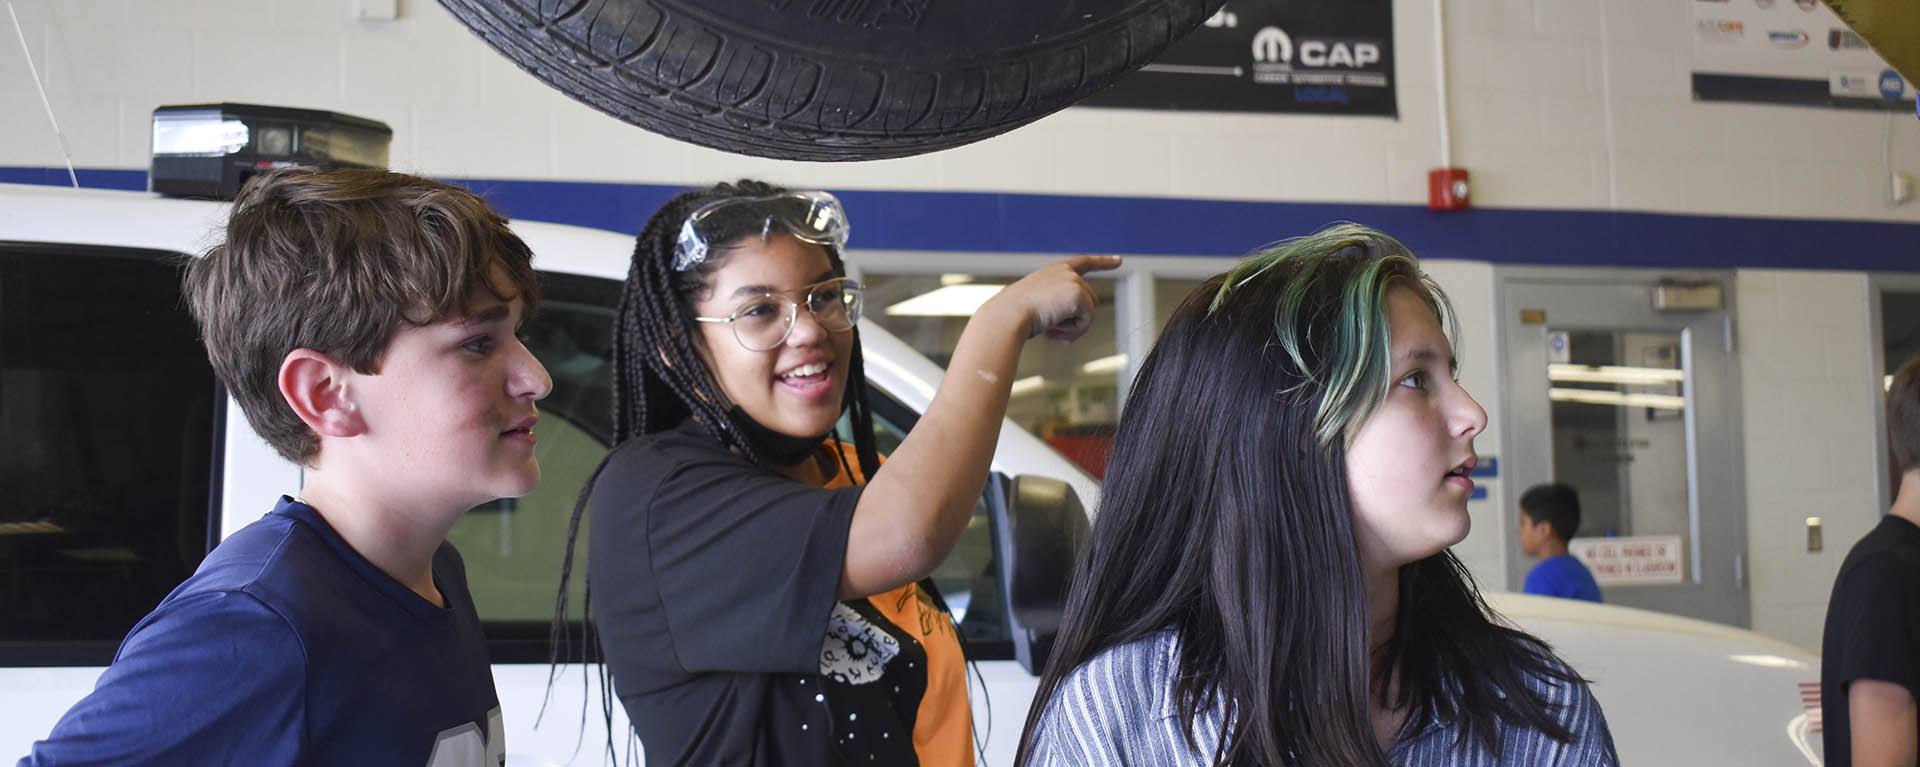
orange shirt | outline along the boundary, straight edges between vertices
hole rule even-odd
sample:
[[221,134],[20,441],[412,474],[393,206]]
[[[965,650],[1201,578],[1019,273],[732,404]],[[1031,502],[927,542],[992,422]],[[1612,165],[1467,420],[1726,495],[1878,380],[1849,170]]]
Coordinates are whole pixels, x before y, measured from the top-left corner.
[[[913,733],[915,752],[922,767],[972,767],[975,751],[971,727],[971,713],[967,695],[965,659],[960,648],[954,622],[948,613],[939,609],[918,584],[911,583],[896,589],[868,597],[867,602],[889,621],[920,642],[928,657],[927,686],[918,707]],[[862,483],[855,448],[850,444],[828,441],[839,448],[853,477],[838,471],[822,485],[829,489]]]

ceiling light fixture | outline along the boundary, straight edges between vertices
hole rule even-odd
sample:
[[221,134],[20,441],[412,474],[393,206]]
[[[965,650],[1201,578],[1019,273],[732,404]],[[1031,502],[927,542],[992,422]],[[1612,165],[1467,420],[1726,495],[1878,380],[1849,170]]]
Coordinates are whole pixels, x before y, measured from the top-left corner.
[[969,317],[1005,286],[995,284],[958,284],[945,286],[885,307],[885,313],[892,316],[918,316]]
[[1685,410],[1685,397],[1676,395],[1634,393],[1600,390],[1565,388],[1550,388],[1548,393],[1550,401],[1569,402],[1626,407],[1644,407],[1680,410]]

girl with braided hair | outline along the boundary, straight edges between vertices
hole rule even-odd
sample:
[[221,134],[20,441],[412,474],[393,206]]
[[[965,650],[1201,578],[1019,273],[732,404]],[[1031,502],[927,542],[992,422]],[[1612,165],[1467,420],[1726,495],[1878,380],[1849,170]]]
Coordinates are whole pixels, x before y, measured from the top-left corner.
[[1449,548],[1467,534],[1476,438],[1487,416],[1455,378],[1453,314],[1445,296],[1402,244],[1379,232],[1349,223],[1265,249],[1203,284],[1177,308],[1139,371],[1118,426],[1097,520],[1072,582],[1058,637],[1027,720],[1018,765],[1150,764],[1177,767],[1455,765],[1616,765],[1604,717],[1585,683],[1540,640],[1498,622]]
[[[833,196],[744,181],[681,194],[656,211],[639,234],[617,314],[612,361],[615,447],[582,495],[591,518],[587,609],[617,693],[651,764],[752,765],[880,764],[971,765],[973,744],[962,654],[950,617],[927,576],[951,552],[983,487],[1021,346],[1035,334],[1069,342],[1085,331],[1097,300],[1082,274],[1118,265],[1116,257],[1081,256],[1048,266],[1005,288],[971,317],[950,360],[949,372],[921,420],[884,464],[875,452],[856,322],[862,309],[862,285],[848,278],[841,257],[849,226]],[[827,439],[844,412],[852,422],[852,445]],[[569,530],[568,569],[581,507]]]

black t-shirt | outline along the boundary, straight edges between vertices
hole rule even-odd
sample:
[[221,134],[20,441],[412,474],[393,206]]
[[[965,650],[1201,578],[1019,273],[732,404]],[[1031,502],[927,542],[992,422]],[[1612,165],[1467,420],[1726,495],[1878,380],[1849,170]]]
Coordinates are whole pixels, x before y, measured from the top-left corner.
[[1900,684],[1912,692],[1920,689],[1916,675],[1920,670],[1920,527],[1901,517],[1889,514],[1851,549],[1837,576],[1828,607],[1823,637],[1821,692],[1825,762],[1829,767],[1847,767],[1852,764],[1847,685],[1855,679],[1873,679]]
[[824,489],[781,476],[719,448],[696,423],[689,421],[678,427],[631,440],[614,451],[591,491],[589,567],[594,617],[616,689],[652,765],[735,765],[916,764],[912,733],[916,708],[926,684],[926,655],[919,643],[876,614],[868,600],[836,601],[850,523],[861,486]]

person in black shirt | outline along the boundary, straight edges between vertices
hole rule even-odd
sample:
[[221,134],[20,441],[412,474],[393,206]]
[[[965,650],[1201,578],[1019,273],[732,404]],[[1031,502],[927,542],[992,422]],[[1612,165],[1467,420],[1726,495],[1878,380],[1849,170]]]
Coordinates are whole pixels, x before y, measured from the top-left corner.
[[1825,764],[1831,767],[1846,767],[1853,764],[1914,764],[1920,751],[1920,724],[1916,723],[1915,688],[1920,679],[1920,357],[1903,365],[1890,384],[1886,411],[1894,460],[1902,473],[1893,506],[1879,524],[1850,550],[1836,577],[1824,626],[1821,679]]
[[[873,764],[971,766],[973,743],[962,656],[950,616],[925,578],[951,551],[982,491],[1021,348],[1035,334],[1070,342],[1086,330],[1097,299],[1082,274],[1119,265],[1116,256],[1079,256],[1048,266],[1005,288],[973,313],[951,357],[949,372],[918,424],[885,462],[875,452],[857,326],[864,295],[840,260],[849,227],[834,197],[743,181],[679,195],[654,214],[640,232],[616,319],[613,354],[614,449],[588,486],[584,506],[590,514],[587,609],[619,698],[652,764],[745,765]],[[827,439],[844,413],[852,423],[851,445]],[[558,619],[564,619],[567,573],[563,572]],[[582,511],[576,508],[566,568]]]

